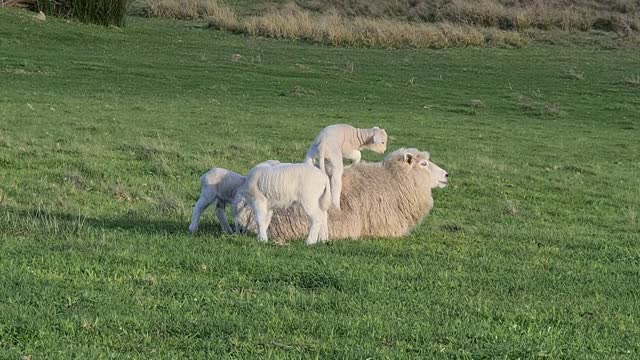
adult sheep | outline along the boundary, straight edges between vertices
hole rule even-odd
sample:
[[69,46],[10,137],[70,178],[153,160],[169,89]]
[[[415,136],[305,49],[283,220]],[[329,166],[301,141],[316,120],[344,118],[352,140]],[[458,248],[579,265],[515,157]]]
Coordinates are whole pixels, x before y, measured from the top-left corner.
[[[412,148],[408,149],[401,148],[391,153],[381,163],[359,163],[345,170],[343,177],[343,188],[341,196],[341,211],[334,208],[329,209],[328,214],[329,239],[385,237],[393,238],[407,235],[420,223],[433,207],[432,188],[444,188],[448,183],[448,173],[430,161],[429,152],[422,152]],[[299,206],[293,206],[286,209],[275,211],[268,230],[268,236],[277,239],[286,240],[304,237],[308,227],[307,218]],[[234,200],[234,209],[238,221],[245,230],[255,233],[256,229],[251,208],[247,204],[241,192]]]

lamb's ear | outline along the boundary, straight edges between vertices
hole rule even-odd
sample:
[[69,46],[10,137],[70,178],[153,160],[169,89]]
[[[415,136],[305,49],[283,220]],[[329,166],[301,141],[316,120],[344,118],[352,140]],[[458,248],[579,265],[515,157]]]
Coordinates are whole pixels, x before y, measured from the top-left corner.
[[381,144],[382,142],[382,138],[381,134],[378,133],[373,136],[373,143],[376,144]]
[[376,130],[381,129],[379,127],[375,126],[371,129]]
[[410,153],[405,153],[404,156],[404,161],[408,163],[408,164],[412,164],[414,160],[414,155]]

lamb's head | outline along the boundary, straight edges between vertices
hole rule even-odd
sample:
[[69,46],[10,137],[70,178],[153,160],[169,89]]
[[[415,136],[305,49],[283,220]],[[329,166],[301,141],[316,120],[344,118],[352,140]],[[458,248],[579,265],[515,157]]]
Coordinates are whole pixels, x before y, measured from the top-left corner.
[[396,171],[411,173],[417,179],[419,183],[424,183],[430,188],[445,188],[448,184],[448,172],[438,166],[430,161],[430,154],[427,152],[422,152],[413,148],[407,149],[401,148],[388,155],[383,162],[383,165]]
[[368,141],[360,148],[365,148],[370,150],[381,154],[385,152],[387,144],[388,138],[387,134],[385,130],[378,127],[373,127],[371,130],[371,135]]
[[246,186],[243,185],[237,190],[232,202],[231,206],[232,214],[236,228],[236,233],[239,234],[245,233],[246,230],[243,225],[246,224],[251,224],[253,221],[253,214],[249,205],[246,200]]

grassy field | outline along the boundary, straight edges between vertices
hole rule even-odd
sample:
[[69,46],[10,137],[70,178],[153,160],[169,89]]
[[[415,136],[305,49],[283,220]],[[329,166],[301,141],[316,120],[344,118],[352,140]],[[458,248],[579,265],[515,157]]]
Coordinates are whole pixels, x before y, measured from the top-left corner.
[[[130,18],[126,28],[102,28],[52,19],[40,24],[23,12],[0,9],[0,359],[143,358],[453,358],[638,358],[640,354],[640,195],[640,62],[637,49],[534,45],[519,49],[384,50],[332,48],[293,42],[258,39],[208,30],[197,23]],[[212,213],[207,213],[197,236],[187,235],[190,209],[199,194],[198,177],[213,165],[243,172],[266,158],[300,162],[309,143],[322,126],[340,122],[386,128],[391,137],[389,150],[408,145],[432,152],[432,160],[451,173],[451,186],[435,192],[435,209],[417,231],[407,238],[346,241],[306,248],[300,240],[285,246],[261,245],[254,238],[222,235]],[[381,157],[365,152],[366,161]]]

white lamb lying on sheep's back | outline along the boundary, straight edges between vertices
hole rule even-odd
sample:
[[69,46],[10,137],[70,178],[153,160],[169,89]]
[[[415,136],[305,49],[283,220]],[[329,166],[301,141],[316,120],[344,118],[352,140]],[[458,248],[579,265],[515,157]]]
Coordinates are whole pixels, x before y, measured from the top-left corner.
[[[407,235],[420,223],[433,207],[432,188],[444,188],[448,183],[448,173],[430,161],[429,153],[411,149],[399,149],[388,155],[381,163],[360,163],[345,170],[343,179],[342,204],[342,211],[332,208],[328,212],[328,223],[329,239],[385,237],[395,238]],[[275,211],[267,234],[275,239],[286,240],[300,238],[305,235],[308,225],[306,217],[299,206],[294,206],[287,209]],[[238,215],[238,220],[248,231],[255,232],[256,228],[252,221],[253,214],[240,194],[234,200],[234,210]]]

